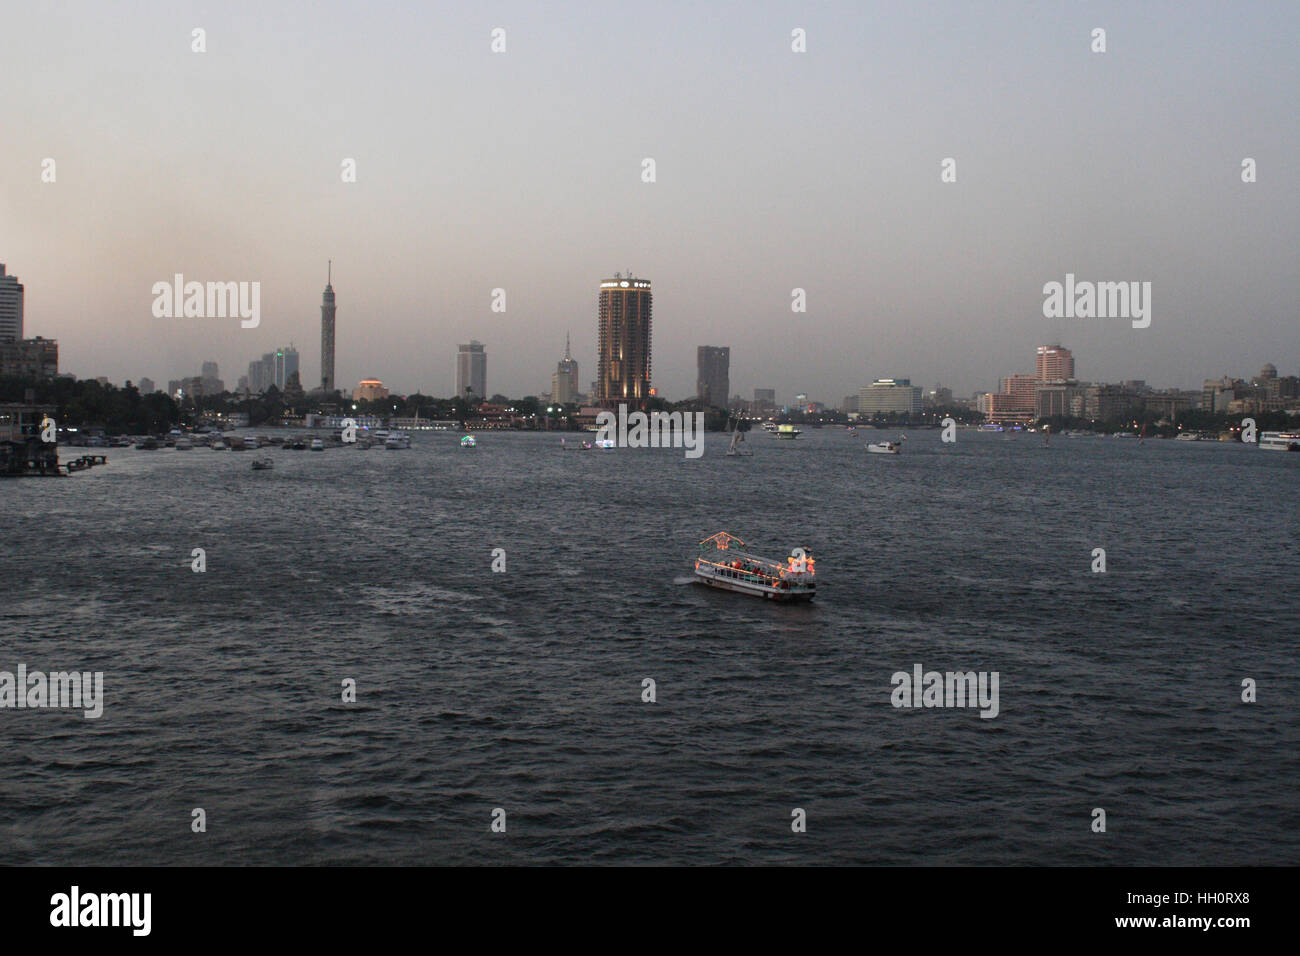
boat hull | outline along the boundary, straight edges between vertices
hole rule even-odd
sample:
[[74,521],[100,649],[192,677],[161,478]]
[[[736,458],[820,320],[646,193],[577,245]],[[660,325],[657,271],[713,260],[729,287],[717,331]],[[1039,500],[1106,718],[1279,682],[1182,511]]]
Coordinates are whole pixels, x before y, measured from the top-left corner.
[[759,584],[715,575],[701,569],[696,569],[695,574],[698,583],[711,587],[750,595],[784,603],[799,603],[811,601],[815,596],[815,589],[805,588],[782,590]]

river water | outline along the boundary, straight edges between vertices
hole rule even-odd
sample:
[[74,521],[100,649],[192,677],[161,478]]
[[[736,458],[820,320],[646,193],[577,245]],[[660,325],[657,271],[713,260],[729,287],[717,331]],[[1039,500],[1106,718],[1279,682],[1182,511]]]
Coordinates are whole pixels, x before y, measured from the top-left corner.
[[[960,434],[949,446],[934,432],[911,432],[900,456],[871,455],[843,430],[818,429],[791,443],[752,433],[749,458],[725,458],[726,436],[710,434],[699,460],[671,448],[561,453],[557,435],[480,433],[478,448],[462,450],[454,433],[417,433],[411,450],[109,451],[110,464],[63,479],[3,482],[0,671],[102,671],[103,716],[58,709],[0,709],[0,863],[76,864],[807,863],[852,864],[1300,864],[1298,669],[1300,622],[1300,457],[1231,444],[1111,439]],[[687,583],[697,541],[725,529],[776,559],[803,545],[816,555],[819,597],[809,606],[783,606]],[[998,716],[987,720],[974,708],[894,708],[892,674],[923,670],[999,673]],[[267,455],[275,469],[252,473],[249,459]],[[1246,678],[1257,682],[1257,703],[1241,701]],[[494,808],[505,810],[506,832],[491,832]],[[203,808],[207,832],[192,832],[193,809]],[[1094,808],[1106,810],[1106,833],[1093,832]],[[806,812],[806,833],[791,831],[794,809]],[[356,681],[356,703],[342,702],[343,681]],[[192,571],[193,549],[205,550],[206,571]],[[1105,549],[1106,572],[1093,572],[1095,548]],[[504,550],[505,572],[492,571],[494,549]]]

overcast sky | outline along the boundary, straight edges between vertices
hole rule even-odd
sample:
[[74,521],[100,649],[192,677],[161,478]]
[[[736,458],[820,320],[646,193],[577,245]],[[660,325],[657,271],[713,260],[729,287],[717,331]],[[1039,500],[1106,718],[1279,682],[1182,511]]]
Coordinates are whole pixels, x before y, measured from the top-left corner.
[[[1251,375],[1269,360],[1284,374],[1298,373],[1300,3],[1293,2],[791,3],[262,3],[10,3],[0,21],[0,261],[26,285],[26,334],[58,338],[61,369],[86,377],[176,379],[214,358],[230,386],[263,351],[295,342],[309,386],[319,379],[319,303],[331,257],[338,300],[337,381],[342,388],[374,375],[399,392],[451,393],[457,343],[476,338],[487,344],[489,391],[518,395],[546,391],[569,330],[584,389],[594,376],[598,281],[628,267],[654,282],[654,384],[670,399],[694,393],[696,345],[730,345],[732,392],[768,387],[833,403],[882,375],[950,385],[961,395],[1033,367],[1035,346],[1056,339],[1074,350],[1080,378],[1198,387],[1205,376]],[[236,319],[155,319],[151,286],[179,272],[190,280],[261,281],[261,327],[243,330]],[[1152,282],[1152,325],[1135,330],[1126,319],[1044,319],[1042,286],[1070,272],[1083,280]],[[807,290],[807,314],[791,313],[792,288]],[[939,182],[943,158],[956,159],[957,183]],[[1258,182],[1242,183],[1242,158],[1256,159]],[[491,53],[492,28],[506,29],[506,53]],[[792,29],[806,29],[807,53],[791,52]],[[357,183],[341,182],[341,162],[356,159]],[[1105,28],[1107,53],[1091,52],[1094,27]],[[193,28],[206,29],[206,53],[191,52]],[[640,181],[644,157],[655,159],[657,182]],[[496,287],[506,289],[506,313],[489,310]],[[56,182],[40,181],[44,158],[55,159]]]

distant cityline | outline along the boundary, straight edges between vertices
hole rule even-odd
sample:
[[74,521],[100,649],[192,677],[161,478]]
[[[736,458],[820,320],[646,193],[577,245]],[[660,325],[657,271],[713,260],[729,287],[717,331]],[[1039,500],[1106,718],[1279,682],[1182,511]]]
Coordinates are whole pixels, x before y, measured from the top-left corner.
[[[999,379],[996,389],[958,400],[942,385],[925,391],[902,377],[876,379],[839,403],[840,410],[861,414],[914,412],[924,404],[965,404],[992,420],[1018,423],[1056,415],[1099,418],[1123,403],[1160,406],[1171,413],[1196,405],[1199,395],[1210,409],[1292,410],[1298,376],[1279,376],[1271,364],[1251,381],[1233,378],[1206,379],[1200,389],[1151,389],[1141,379],[1105,385],[1075,380],[1073,353],[1059,344],[1038,346],[1038,366],[1034,374],[1014,373]],[[566,333],[564,353],[551,376],[551,390],[537,396],[558,405],[582,404],[610,408],[622,402],[639,409],[660,395],[652,380],[652,282],[629,271],[599,281],[596,321],[597,370],[588,392],[582,390],[578,362],[572,357],[570,336]],[[0,263],[0,375],[40,379],[59,376],[57,340],[24,337],[24,285]],[[730,346],[698,345],[695,399],[711,407],[790,408],[812,411],[829,407],[825,401],[810,401],[804,392],[779,405],[774,388],[754,388],[752,402],[730,393]],[[240,378],[235,391],[260,394],[269,388],[303,387],[299,353],[291,343],[250,362],[248,375]],[[337,306],[330,259],[321,304],[320,384],[306,391],[335,393]],[[487,399],[487,346],[474,338],[457,348],[454,396]],[[204,361],[200,375],[168,381],[168,394],[214,394],[227,390],[214,361]],[[244,292],[237,283],[208,283],[212,286],[235,286],[233,302],[214,297],[217,314],[256,315],[254,288]],[[205,287],[176,275],[172,283],[155,284],[155,295],[171,295],[173,313],[180,297]],[[390,395],[380,377],[362,378],[353,392],[354,400],[369,400]],[[1067,274],[1062,296],[1084,287]],[[153,379],[140,377],[141,391],[155,391]]]

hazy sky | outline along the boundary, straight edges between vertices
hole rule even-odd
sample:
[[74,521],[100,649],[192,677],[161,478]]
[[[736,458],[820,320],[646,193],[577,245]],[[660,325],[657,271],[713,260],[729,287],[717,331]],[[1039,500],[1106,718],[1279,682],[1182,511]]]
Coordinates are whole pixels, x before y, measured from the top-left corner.
[[[1251,375],[1269,360],[1284,374],[1298,373],[1300,3],[1293,2],[789,3],[262,3],[9,3],[0,22],[0,260],[26,284],[26,334],[58,338],[63,371],[166,383],[215,358],[231,387],[254,357],[292,340],[301,351],[305,384],[319,381],[319,304],[330,257],[338,302],[337,383],[377,375],[396,391],[452,392],[456,343],[476,338],[487,344],[489,391],[519,395],[547,390],[568,329],[584,387],[594,378],[597,283],[626,268],[654,281],[654,384],[670,399],[694,393],[696,345],[730,345],[732,392],[768,387],[833,403],[878,376],[972,392],[1014,371],[1032,371],[1034,346],[1056,338],[1074,350],[1080,378],[1198,387],[1205,376]],[[261,281],[261,327],[241,330],[236,319],[154,319],[150,286],[179,272],[198,281]],[[1071,273],[1094,281],[1152,281],[1152,326],[1134,330],[1126,319],[1044,319],[1042,285]],[[791,313],[791,288],[807,289],[808,313]],[[957,183],[939,182],[944,157],[957,159]],[[1107,53],[1090,52],[1092,28],[1106,29]],[[490,312],[492,288],[506,288],[507,312]],[[1257,160],[1258,182],[1241,182],[1242,158]],[[506,53],[490,52],[492,28],[506,29]],[[642,158],[656,159],[657,183],[641,182]],[[193,27],[206,29],[207,53],[191,52]],[[807,53],[791,52],[793,28],[807,30]],[[340,181],[345,157],[357,160],[357,183]],[[57,182],[41,183],[43,158],[55,158]]]

